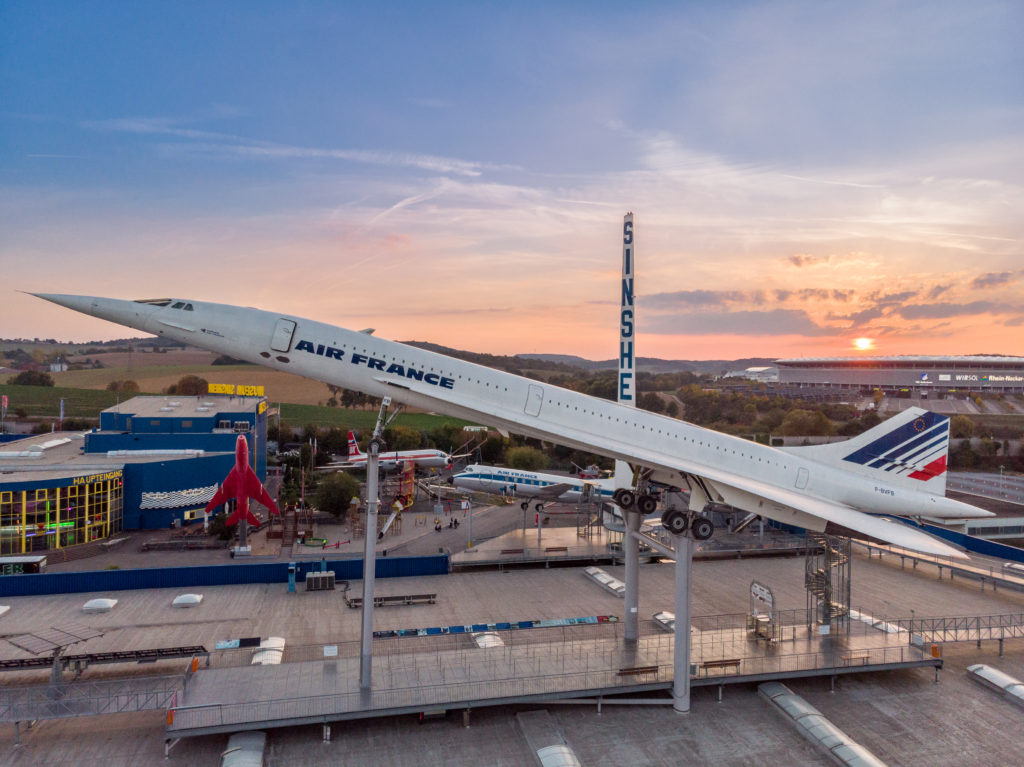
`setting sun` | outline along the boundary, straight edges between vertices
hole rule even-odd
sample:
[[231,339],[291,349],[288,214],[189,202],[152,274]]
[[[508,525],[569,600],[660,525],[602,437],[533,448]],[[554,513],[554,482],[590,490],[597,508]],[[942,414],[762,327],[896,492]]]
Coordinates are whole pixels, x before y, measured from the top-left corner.
[[863,351],[874,349],[875,347],[874,339],[861,337],[863,338],[854,338],[853,345],[855,349]]

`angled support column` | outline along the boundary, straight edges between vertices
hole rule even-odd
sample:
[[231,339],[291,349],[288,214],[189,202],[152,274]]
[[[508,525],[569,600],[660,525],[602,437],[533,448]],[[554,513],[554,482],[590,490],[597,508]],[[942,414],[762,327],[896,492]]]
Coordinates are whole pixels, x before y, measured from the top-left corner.
[[385,427],[401,411],[401,405],[390,419],[386,419],[387,409],[391,402],[389,397],[384,396],[373,434],[368,447],[367,474],[367,516],[365,534],[362,616],[360,654],[360,689],[365,692],[372,688],[372,655],[375,566],[375,555],[379,498],[378,484],[379,476],[379,457],[381,445],[381,435]]
[[372,687],[372,643],[375,573],[375,555],[378,506],[379,443],[375,437],[370,443],[368,450],[367,473],[367,515],[365,533],[362,617],[360,655],[360,689],[367,690]]

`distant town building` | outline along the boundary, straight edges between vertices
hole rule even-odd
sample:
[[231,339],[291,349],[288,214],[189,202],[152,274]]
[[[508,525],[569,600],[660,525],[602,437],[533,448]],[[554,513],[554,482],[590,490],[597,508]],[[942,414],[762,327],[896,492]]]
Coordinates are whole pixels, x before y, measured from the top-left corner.
[[767,366],[762,366],[758,367],[752,367],[741,370],[728,371],[722,378],[740,378],[760,382],[775,382],[779,380],[779,371],[777,367]]

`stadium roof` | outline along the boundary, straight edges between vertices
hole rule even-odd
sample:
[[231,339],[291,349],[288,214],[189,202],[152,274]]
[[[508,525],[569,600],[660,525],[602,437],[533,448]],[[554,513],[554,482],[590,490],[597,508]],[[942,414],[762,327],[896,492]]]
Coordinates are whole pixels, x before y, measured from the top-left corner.
[[954,356],[932,355],[904,355],[900,356],[859,356],[837,357],[810,357],[777,359],[775,364],[793,364],[831,362],[843,364],[850,363],[893,362],[910,364],[921,363],[952,364],[964,363],[981,364],[1012,364],[1024,366],[1024,357],[1016,356],[992,355],[974,355]]

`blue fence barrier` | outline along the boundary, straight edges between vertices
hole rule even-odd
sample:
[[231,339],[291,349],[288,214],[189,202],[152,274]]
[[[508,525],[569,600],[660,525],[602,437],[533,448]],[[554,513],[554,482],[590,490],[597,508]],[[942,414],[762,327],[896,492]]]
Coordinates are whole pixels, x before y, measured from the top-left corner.
[[[1013,562],[1024,563],[1024,550],[1016,547],[950,530],[931,524],[918,522],[900,517],[891,518],[950,542],[970,552],[1002,559]],[[801,535],[807,532],[802,528],[796,527],[782,523],[773,522],[769,525],[790,533]]]
[[[13,575],[0,577],[0,596],[5,597],[143,589],[176,588],[257,583],[287,583],[289,562],[273,562],[230,565],[135,569]],[[392,557],[376,559],[376,578],[405,577],[445,574],[449,573],[449,558],[445,555],[413,557]],[[326,560],[326,569],[335,571],[336,580],[362,580],[363,559]],[[308,572],[321,570],[321,561],[296,561],[296,578],[300,583]]]
[[905,520],[901,520],[912,526],[917,527],[931,534],[944,539],[971,552],[1019,563],[1024,563],[1024,550],[1016,547],[950,530],[926,523],[919,524]]

